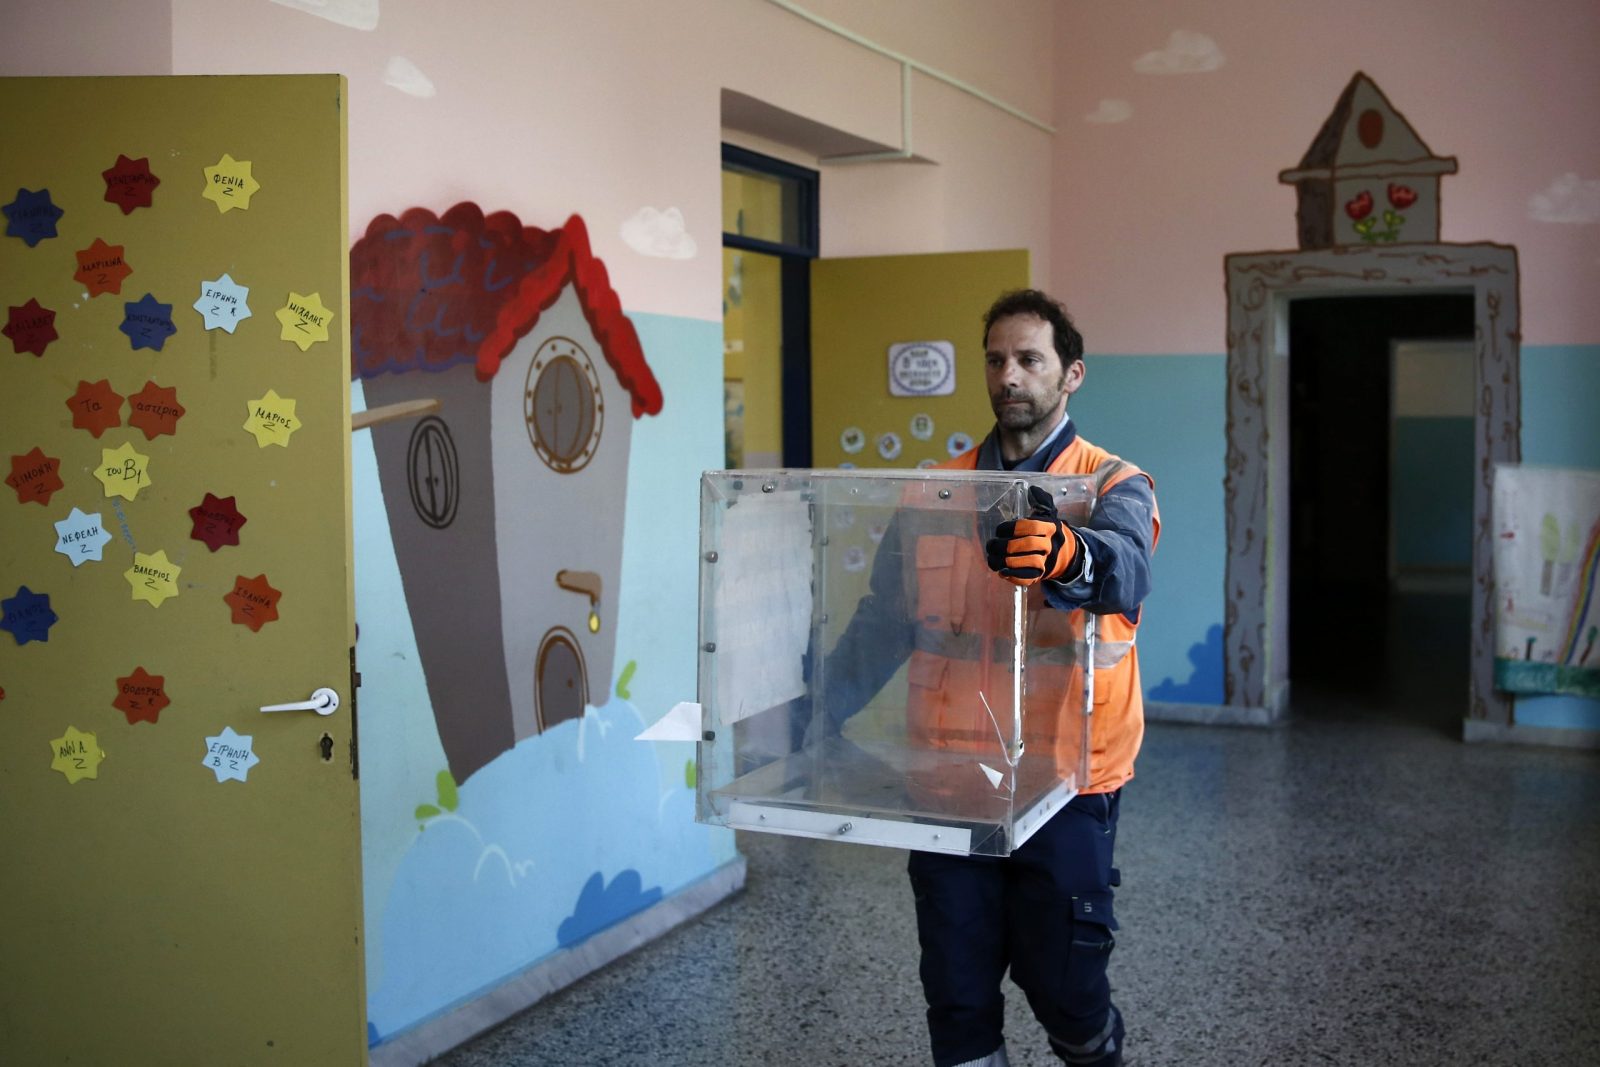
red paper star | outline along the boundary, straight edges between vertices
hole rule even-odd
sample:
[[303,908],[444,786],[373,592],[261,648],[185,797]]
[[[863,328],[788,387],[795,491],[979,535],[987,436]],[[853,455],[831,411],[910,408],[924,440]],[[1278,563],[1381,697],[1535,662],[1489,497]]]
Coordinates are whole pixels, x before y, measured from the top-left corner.
[[64,485],[59,477],[60,458],[45,456],[39,447],[35,447],[26,455],[12,455],[12,473],[4,481],[17,492],[19,503],[36,502],[42,505],[47,504],[55,491],[63,489]]
[[72,277],[86,287],[90,298],[105,293],[120,294],[122,281],[133,272],[124,259],[124,246],[114,246],[106,244],[103,239],[97,237],[90,247],[75,252],[79,268]]
[[11,339],[16,354],[29,353],[42,357],[45,347],[59,336],[53,325],[56,315],[55,311],[42,307],[35,298],[30,298],[26,304],[21,306],[9,306],[8,323],[0,329],[0,333]]
[[238,575],[233,590],[222,598],[232,607],[232,621],[237,624],[245,625],[257,633],[265,623],[278,619],[277,605],[282,593],[270,586],[262,573],[251,580]]
[[119,206],[126,216],[136,208],[152,206],[153,189],[160,184],[160,179],[150,172],[148,156],[135,160],[119,153],[116,164],[101,173],[108,186],[104,199]]
[[[236,510],[235,497],[219,498],[207,492],[201,504],[188,510],[193,522],[192,538],[204,542],[213,553],[225,545],[236,546],[240,544],[238,530],[249,520]],[[236,614],[235,621],[239,621]]]
[[163,388],[148,380],[143,389],[128,398],[131,411],[129,419],[130,425],[143,431],[148,440],[162,434],[175,434],[177,420],[185,414],[185,409],[177,400],[175,387]]
[[112,703],[125,714],[130,725],[140,721],[157,722],[160,711],[169,705],[170,701],[164,691],[164,676],[149,675],[141,665],[129,676],[117,679],[118,694]]
[[92,384],[80,379],[77,392],[65,402],[72,414],[73,427],[90,431],[92,436],[99,438],[106,429],[122,425],[120,411],[124,398],[111,389],[107,379],[102,379]]

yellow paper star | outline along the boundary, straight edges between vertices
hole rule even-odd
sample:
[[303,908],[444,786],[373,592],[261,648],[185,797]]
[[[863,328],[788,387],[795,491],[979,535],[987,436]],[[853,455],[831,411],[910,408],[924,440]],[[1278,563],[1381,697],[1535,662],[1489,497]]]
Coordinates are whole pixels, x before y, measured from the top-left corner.
[[286,306],[277,310],[276,317],[282,326],[279,338],[296,344],[302,352],[307,351],[313,343],[330,340],[328,325],[334,316],[333,311],[323,306],[318,292],[305,296],[291,291]]
[[134,565],[123,574],[132,588],[132,599],[146,601],[158,608],[166,598],[179,596],[177,580],[182,568],[168,560],[163,549],[151,554],[135,552]]
[[249,417],[243,425],[244,429],[256,437],[259,447],[264,448],[272,444],[287,447],[290,435],[302,425],[295,415],[296,400],[279,397],[274,390],[269,389],[263,397],[250,401],[248,405]]
[[65,776],[70,784],[84,778],[95,779],[98,775],[98,766],[108,755],[99,748],[95,734],[81,732],[69,724],[63,737],[50,741],[51,750],[54,754],[51,767]]
[[104,484],[106,497],[121,496],[129,500],[135,499],[139,491],[151,484],[148,469],[149,457],[136,452],[130,442],[126,442],[116,450],[102,448],[102,461],[94,476]]
[[217,164],[204,168],[205,184],[202,197],[216,203],[220,212],[224,214],[235,208],[248,209],[250,198],[261,188],[251,174],[251,161],[236,161],[226,152]]

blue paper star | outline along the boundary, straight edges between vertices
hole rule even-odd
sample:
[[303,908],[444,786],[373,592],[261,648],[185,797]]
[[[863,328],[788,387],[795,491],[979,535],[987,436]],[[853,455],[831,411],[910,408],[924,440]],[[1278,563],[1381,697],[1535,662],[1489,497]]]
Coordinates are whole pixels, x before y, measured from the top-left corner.
[[34,247],[43,239],[57,237],[56,222],[64,215],[64,210],[53,203],[48,189],[41,189],[36,192],[20,187],[16,197],[11,203],[0,206],[0,210],[8,219],[6,235],[22,238],[29,247]]
[[160,303],[148,292],[138,302],[125,303],[125,317],[119,329],[131,339],[133,351],[146,347],[161,351],[166,339],[177,331],[172,319],[173,305]]
[[12,633],[18,645],[23,645],[31,641],[48,641],[48,629],[58,621],[58,617],[50,608],[48,594],[35,594],[27,586],[20,586],[15,597],[0,600],[0,630],[6,630]]

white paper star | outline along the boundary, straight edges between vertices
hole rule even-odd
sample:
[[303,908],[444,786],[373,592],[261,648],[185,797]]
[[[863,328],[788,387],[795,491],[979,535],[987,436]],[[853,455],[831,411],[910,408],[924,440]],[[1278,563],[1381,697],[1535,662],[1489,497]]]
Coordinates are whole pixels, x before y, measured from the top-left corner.
[[232,334],[240,321],[253,315],[247,302],[249,288],[235,283],[227,272],[218,279],[203,281],[201,285],[201,295],[192,307],[204,317],[205,330],[220,328]]
[[253,751],[253,735],[238,735],[229,725],[218,735],[206,738],[207,749],[202,764],[215,772],[217,783],[231,779],[246,782],[249,770],[261,761]]
[[58,535],[55,551],[66,556],[76,567],[87,561],[102,561],[103,546],[112,538],[104,529],[100,512],[87,515],[74,506],[68,517],[53,524]]

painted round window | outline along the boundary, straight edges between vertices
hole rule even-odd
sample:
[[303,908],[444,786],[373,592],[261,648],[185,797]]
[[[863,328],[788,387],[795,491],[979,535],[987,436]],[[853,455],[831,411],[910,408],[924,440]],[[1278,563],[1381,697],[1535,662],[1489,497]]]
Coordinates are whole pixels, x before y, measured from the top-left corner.
[[598,375],[587,353],[577,342],[565,337],[551,337],[538,348],[529,369],[525,390],[524,411],[527,430],[536,452],[548,466],[559,473],[573,473],[585,467],[594,456],[602,433],[604,411]]
[[438,529],[448,527],[455,518],[459,501],[459,463],[456,448],[446,424],[439,417],[430,416],[421,420],[412,431],[408,452],[408,468],[410,497],[417,515],[426,525]]

